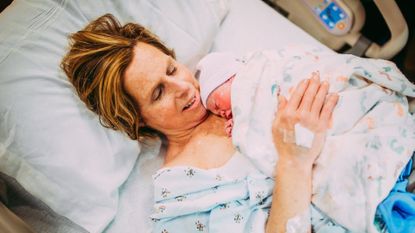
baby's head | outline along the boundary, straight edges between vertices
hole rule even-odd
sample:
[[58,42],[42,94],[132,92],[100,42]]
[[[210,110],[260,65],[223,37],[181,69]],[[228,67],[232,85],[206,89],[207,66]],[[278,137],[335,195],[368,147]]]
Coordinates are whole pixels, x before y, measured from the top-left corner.
[[200,83],[200,90],[202,102],[205,108],[216,114],[229,119],[231,115],[231,85],[235,75],[242,66],[241,62],[235,59],[235,57],[228,53],[211,53],[206,56],[198,63],[196,75]]
[[228,119],[231,117],[231,85],[235,75],[231,77],[218,87],[211,92],[208,96],[206,102],[206,108],[215,114],[225,118]]

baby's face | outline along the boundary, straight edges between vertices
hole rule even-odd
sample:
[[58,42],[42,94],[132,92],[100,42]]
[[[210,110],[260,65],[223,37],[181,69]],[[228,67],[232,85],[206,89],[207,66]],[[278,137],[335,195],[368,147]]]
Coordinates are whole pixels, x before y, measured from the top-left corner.
[[232,117],[231,112],[231,86],[233,79],[233,77],[232,77],[220,86],[215,89],[209,96],[207,100],[207,109],[211,111],[211,112],[224,118],[229,119]]

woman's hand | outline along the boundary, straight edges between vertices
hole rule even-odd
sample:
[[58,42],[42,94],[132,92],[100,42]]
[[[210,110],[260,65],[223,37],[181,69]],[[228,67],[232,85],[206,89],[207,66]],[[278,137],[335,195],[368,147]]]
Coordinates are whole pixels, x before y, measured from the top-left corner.
[[[286,232],[289,227],[287,224],[292,217],[303,215],[307,216],[311,200],[312,184],[312,164],[320,153],[325,141],[325,133],[329,126],[332,113],[338,99],[338,94],[328,95],[328,82],[320,83],[318,73],[314,73],[311,79],[300,82],[292,94],[291,98],[287,101],[284,97],[279,96],[279,104],[272,130],[275,144],[279,157],[276,168],[276,177],[270,214],[266,226],[266,232]],[[294,132],[295,124],[300,124],[314,133],[314,137],[311,148],[307,148],[296,145]],[[310,219],[304,219],[300,229],[295,229],[295,232],[311,232],[311,223]]]
[[[272,132],[273,132],[274,143],[279,155],[279,159],[287,162],[304,165],[311,168],[313,163],[320,153],[325,141],[325,134],[330,125],[332,113],[337,102],[338,98],[338,94],[328,94],[329,84],[325,81],[321,83],[318,72],[314,72],[311,79],[302,80],[293,92],[291,97],[288,101],[282,95],[278,96],[279,106],[273,124]],[[311,148],[302,147],[295,144],[295,132],[294,128],[297,123],[314,133],[314,137]]]

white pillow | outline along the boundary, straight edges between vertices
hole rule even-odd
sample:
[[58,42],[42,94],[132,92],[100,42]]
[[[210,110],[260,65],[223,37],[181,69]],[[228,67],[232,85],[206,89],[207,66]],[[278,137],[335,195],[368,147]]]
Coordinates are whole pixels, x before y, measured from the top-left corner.
[[0,171],[15,178],[25,189],[44,202],[56,212],[68,218],[91,232],[101,232],[115,216],[118,207],[119,189],[130,173],[140,150],[139,144],[120,133],[102,127],[94,114],[89,111],[79,99],[59,66],[68,44],[67,35],[81,29],[90,21],[105,13],[111,13],[118,17],[122,23],[136,21],[150,28],[157,34],[171,47],[175,49],[179,60],[192,67],[209,49],[227,9],[227,0],[173,0],[168,1],[142,0],[110,1],[92,0],[88,1],[78,0],[41,0],[23,1],[15,0],[0,16]]
[[263,1],[253,0],[234,0],[231,5],[229,12],[218,33],[211,50],[214,51],[224,51],[231,52],[238,56],[243,56],[250,52],[257,50],[272,49],[280,49],[293,44],[305,44],[329,50],[326,46],[308,34],[296,25],[267,5]]

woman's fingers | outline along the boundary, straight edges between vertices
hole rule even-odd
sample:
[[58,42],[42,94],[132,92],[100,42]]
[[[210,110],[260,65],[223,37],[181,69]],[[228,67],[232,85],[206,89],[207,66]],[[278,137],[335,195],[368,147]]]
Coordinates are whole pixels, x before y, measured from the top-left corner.
[[308,86],[310,81],[309,79],[304,79],[306,80],[302,80],[297,86],[291,96],[289,100],[288,99],[287,111],[292,113],[296,112],[299,106],[305,92]]
[[323,122],[328,123],[331,117],[333,111],[337,103],[339,97],[338,94],[331,94],[327,96],[327,100],[322,109],[320,115],[320,122]]
[[327,95],[329,88],[329,84],[326,80],[321,84],[318,72],[314,72],[312,78],[301,81],[293,92],[290,99],[287,99],[281,95],[278,96],[278,104],[279,102],[276,118],[279,126],[287,130],[293,130],[296,123],[299,123],[303,126],[311,130],[316,132],[327,129],[333,111],[336,105],[339,96],[336,94]]
[[283,110],[286,106],[287,105],[287,101],[285,97],[281,95],[279,95],[278,98],[278,112]]
[[314,72],[313,71],[312,77],[310,80],[309,84],[304,94],[299,107],[300,111],[304,113],[309,112],[310,112],[312,104],[313,104],[315,98],[320,86],[320,78],[318,73]]
[[324,81],[320,86],[320,87],[317,93],[314,98],[314,100],[311,107],[311,114],[313,117],[318,119],[320,115],[322,108],[325,102],[326,97],[329,89],[329,85],[327,81]]

